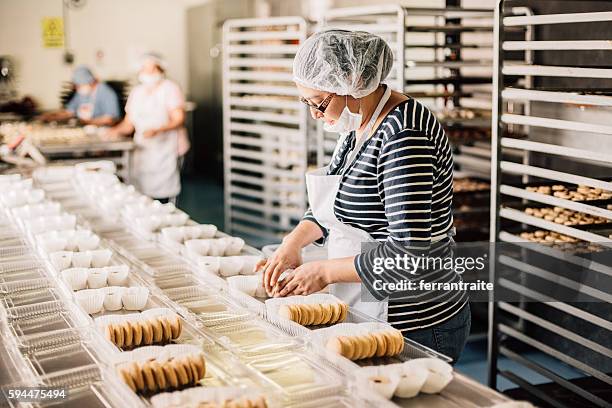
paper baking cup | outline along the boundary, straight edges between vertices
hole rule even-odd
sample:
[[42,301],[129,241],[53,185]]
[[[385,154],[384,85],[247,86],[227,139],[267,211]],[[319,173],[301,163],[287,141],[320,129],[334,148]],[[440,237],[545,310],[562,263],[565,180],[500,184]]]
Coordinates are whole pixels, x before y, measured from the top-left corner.
[[399,382],[394,394],[396,397],[403,398],[411,398],[418,395],[428,377],[429,373],[425,368],[418,364],[413,364],[409,361],[404,363],[388,365],[384,367],[389,370],[393,370],[399,374],[400,378]]
[[250,276],[232,276],[227,278],[227,283],[230,288],[244,293],[252,297],[256,296],[258,286],[261,286],[261,277],[254,275]]
[[244,247],[245,242],[242,238],[234,237],[226,237],[224,238],[219,238],[219,241],[222,241],[226,243],[226,247],[224,253],[225,256],[239,255]]
[[388,370],[385,366],[370,366],[359,369],[356,374],[358,388],[362,393],[366,389],[374,391],[378,394],[387,399],[391,399],[395,392],[400,381],[400,377],[398,373],[392,370]]
[[263,259],[262,257],[254,255],[245,255],[243,256],[237,256],[243,260],[243,266],[240,272],[241,275],[253,275],[257,273],[255,269],[257,263]]
[[104,309],[110,311],[114,311],[121,310],[123,307],[122,299],[125,288],[121,286],[107,286],[105,293],[104,305]]
[[202,256],[197,258],[197,263],[199,268],[207,272],[212,274],[219,275],[220,269],[220,257],[208,256]]
[[416,365],[422,367],[428,371],[428,375],[427,379],[421,388],[421,392],[429,394],[439,393],[452,381],[453,375],[453,369],[451,365],[439,359],[433,358],[421,358],[409,361],[410,365]]
[[63,281],[67,284],[69,288],[74,291],[81,290],[85,289],[87,285],[87,280],[89,273],[88,268],[72,268],[63,270],[60,274]]
[[101,288],[107,286],[107,278],[108,272],[103,268],[90,268],[87,280],[87,285],[89,289],[94,289]]
[[51,263],[57,271],[62,271],[70,267],[72,262],[72,258],[73,252],[65,251],[60,251],[49,254],[49,258]]
[[79,251],[83,252],[86,251],[95,250],[93,249],[99,248],[98,247],[100,243],[100,239],[97,235],[92,235],[92,236],[77,238],[76,243]]
[[89,314],[94,314],[98,313],[102,311],[105,298],[106,295],[105,290],[95,289],[85,289],[75,293],[75,297],[78,304]]
[[195,239],[193,240],[187,240],[184,244],[187,252],[193,255],[210,256],[211,242],[213,240],[205,239]]
[[[186,239],[194,239],[199,237],[194,237],[187,238],[182,227],[167,227],[161,229],[161,236],[166,240],[173,242],[182,242]],[[183,227],[186,228],[188,227]]]
[[105,249],[89,251],[87,252],[91,254],[91,265],[96,268],[106,267],[109,263],[112,255],[112,251]]
[[211,256],[224,256],[229,242],[225,240],[221,239],[210,239],[209,242],[209,253],[207,253]]
[[145,306],[147,302],[149,294],[148,288],[139,286],[129,287],[123,292],[122,301],[124,309],[129,310],[142,310]]
[[188,237],[191,235],[191,231],[195,231],[193,232],[198,234],[194,238],[213,238],[218,230],[216,226],[211,224],[201,224],[196,226],[190,227],[184,227],[188,229],[187,235]]
[[174,214],[170,214],[163,216],[162,221],[164,225],[171,226],[182,226],[186,224],[189,219],[189,217],[186,213],[180,212],[181,213]]
[[90,252],[73,252],[72,257],[72,263],[71,263],[73,267],[88,268],[92,266],[92,253]]
[[107,281],[108,285],[113,286],[125,286],[127,283],[129,272],[129,267],[126,265],[115,265],[111,266],[108,266],[104,268],[107,272]]
[[223,257],[218,261],[220,262],[219,275],[224,277],[228,277],[233,276],[240,274],[241,270],[242,270],[244,265],[244,261],[239,257]]
[[38,243],[42,250],[46,253],[51,253],[55,252],[62,251],[66,248],[67,243],[67,239],[58,238],[46,237],[41,239],[37,239]]

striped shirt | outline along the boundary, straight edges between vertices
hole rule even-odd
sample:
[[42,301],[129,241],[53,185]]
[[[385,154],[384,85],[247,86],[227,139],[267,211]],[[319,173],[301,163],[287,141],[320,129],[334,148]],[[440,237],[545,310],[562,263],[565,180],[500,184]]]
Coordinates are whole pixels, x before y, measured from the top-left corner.
[[[415,245],[428,247],[431,243],[451,241],[448,237],[453,230],[452,202],[453,161],[451,148],[442,126],[428,109],[414,99],[410,98],[394,108],[381,123],[373,136],[364,143],[352,163],[347,163],[348,158],[356,143],[355,131],[348,135],[336,151],[328,170],[329,175],[343,174],[334,206],[335,214],[340,222],[368,232],[376,241],[385,244],[359,254],[355,259],[355,266],[362,281],[372,294],[371,281],[383,278],[372,273],[374,257],[394,257],[398,253],[406,252],[403,247]],[[426,297],[414,296],[414,301],[395,301],[391,299],[389,303],[389,322],[404,332],[433,326],[445,321],[460,311],[467,300],[465,292],[436,293]],[[456,272],[433,271],[426,281],[453,282],[460,280]],[[316,222],[310,210],[305,214],[304,219]],[[397,280],[397,276],[389,276],[388,280]],[[383,300],[385,296],[378,291],[378,297]],[[324,241],[328,232],[323,227]],[[399,277],[408,279],[410,275]]]

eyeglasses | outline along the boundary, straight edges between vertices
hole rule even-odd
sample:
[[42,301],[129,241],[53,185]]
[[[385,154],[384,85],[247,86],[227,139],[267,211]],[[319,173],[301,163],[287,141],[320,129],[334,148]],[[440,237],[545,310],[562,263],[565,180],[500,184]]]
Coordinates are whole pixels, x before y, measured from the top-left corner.
[[309,101],[306,99],[302,97],[300,97],[300,102],[301,102],[314,109],[320,112],[321,113],[325,113],[325,111],[328,106],[335,95],[335,94],[331,93],[333,94],[328,95],[319,105],[313,104]]

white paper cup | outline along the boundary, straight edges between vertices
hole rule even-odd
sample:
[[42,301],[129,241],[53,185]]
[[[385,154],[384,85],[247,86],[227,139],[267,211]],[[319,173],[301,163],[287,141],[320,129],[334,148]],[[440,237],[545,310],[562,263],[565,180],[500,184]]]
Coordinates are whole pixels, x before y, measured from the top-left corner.
[[392,370],[387,370],[385,366],[370,366],[361,368],[357,373],[357,379],[362,391],[369,389],[374,391],[386,399],[391,399],[396,389],[400,379],[398,374]]
[[63,270],[60,274],[62,279],[73,291],[81,290],[86,289],[89,272],[87,268],[71,268]]
[[127,310],[140,310],[144,309],[148,299],[149,292],[148,288],[144,287],[129,287],[123,292],[122,299],[123,307]]
[[213,239],[209,240],[210,249],[208,254],[211,256],[222,256],[225,254],[227,247],[227,242],[221,239]]
[[226,256],[239,255],[241,252],[246,242],[242,238],[234,237],[227,237],[225,238],[221,238],[218,240],[222,240],[226,243],[226,247],[224,253]]
[[66,248],[67,240],[58,237],[52,238],[54,237],[47,237],[38,240],[39,244],[44,252],[51,253],[61,251]]
[[418,395],[429,375],[428,371],[425,368],[418,364],[410,364],[410,360],[409,362],[390,366],[386,366],[390,369],[395,367],[400,377],[399,382],[394,394],[396,397],[403,398],[411,398]]
[[94,314],[98,313],[102,311],[106,293],[104,290],[96,289],[85,289],[75,293],[75,297],[79,305],[89,314]]
[[195,255],[208,256],[212,254],[210,254],[211,244],[211,240],[193,239],[195,240],[187,240],[184,244],[188,252]]
[[212,274],[219,275],[220,271],[220,257],[212,256],[200,256],[197,261],[199,268],[207,272]]
[[218,230],[216,226],[211,224],[202,224],[195,227],[187,227],[190,228],[195,228],[198,232],[198,236],[196,237],[203,238],[213,238],[217,232],[217,230]]
[[97,250],[89,251],[91,258],[91,265],[96,268],[106,267],[110,261],[112,255],[112,251],[106,249]]
[[106,291],[104,302],[104,308],[109,311],[115,311],[119,310],[123,308],[122,297],[124,293],[126,288],[119,286],[107,286]]
[[244,262],[240,257],[230,257],[226,258],[222,257],[220,260],[220,267],[219,272],[220,276],[226,277],[238,275],[243,268]]
[[87,268],[91,267],[92,263],[92,254],[89,252],[74,252],[72,255],[72,266],[75,267],[83,268]]
[[107,271],[107,281],[108,285],[113,286],[122,286],[126,285],[128,279],[129,271],[129,267],[126,265],[112,265],[114,266],[109,266],[104,269]]
[[65,251],[60,251],[49,254],[49,257],[52,265],[59,271],[69,268],[71,264],[73,252]]
[[199,238],[196,236],[187,238],[180,227],[166,227],[161,230],[161,234],[163,238],[169,241],[182,243],[186,239],[192,239]]
[[108,273],[105,269],[101,268],[89,268],[89,273],[87,281],[87,285],[89,289],[94,289],[101,288],[107,286],[107,277]]
[[96,249],[99,246],[100,242],[100,238],[95,235],[91,235],[93,236],[85,237],[81,237],[77,238],[76,242],[77,244],[78,250],[82,252]]
[[428,370],[428,376],[420,391],[424,393],[432,394],[441,392],[451,381],[453,377],[453,369],[451,365],[439,359],[433,358],[421,358],[419,359],[411,360],[409,365],[416,365]]
[[240,272],[241,275],[253,275],[257,273],[255,269],[255,267],[259,261],[263,259],[262,257],[258,256],[239,256],[243,261],[243,266]]
[[231,276],[227,278],[227,282],[229,287],[244,293],[255,298],[258,286],[258,277],[253,275],[254,276]]

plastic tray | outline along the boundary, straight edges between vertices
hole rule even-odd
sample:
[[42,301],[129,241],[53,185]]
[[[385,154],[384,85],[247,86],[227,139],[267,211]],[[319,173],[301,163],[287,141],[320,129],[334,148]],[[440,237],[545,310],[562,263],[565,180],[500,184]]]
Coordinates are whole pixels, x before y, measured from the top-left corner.
[[81,328],[89,325],[90,321],[80,308],[71,303],[56,300],[14,307],[1,310],[2,314],[2,323],[5,328],[5,333],[9,333],[15,336],[20,336],[39,333],[44,333],[56,330],[71,328]]

